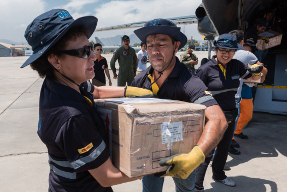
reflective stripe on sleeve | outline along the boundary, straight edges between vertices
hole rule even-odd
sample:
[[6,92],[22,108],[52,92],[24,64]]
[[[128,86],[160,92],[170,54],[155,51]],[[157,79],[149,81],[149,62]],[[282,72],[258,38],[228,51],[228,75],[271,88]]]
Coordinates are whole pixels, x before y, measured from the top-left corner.
[[72,164],[68,161],[58,161],[51,158],[49,154],[49,160],[54,163],[60,166],[64,167],[73,168],[71,165]]
[[76,172],[70,173],[72,172],[69,172],[63,171],[57,168],[53,165],[50,164],[50,167],[56,175],[66,178],[71,179],[76,179]]
[[72,167],[75,169],[77,169],[82,166],[86,164],[87,163],[94,161],[104,150],[106,146],[106,145],[103,140],[102,143],[90,154],[89,155],[79,159],[71,163]]
[[212,95],[216,95],[222,93],[230,91],[237,91],[238,88],[230,88],[232,89],[227,89],[216,91],[209,91]]
[[200,104],[209,100],[214,99],[211,95],[207,95],[202,97],[201,97],[197,99],[194,103],[196,104]]
[[91,92],[91,83],[89,82],[87,82],[88,88],[87,86],[87,91],[90,92]]

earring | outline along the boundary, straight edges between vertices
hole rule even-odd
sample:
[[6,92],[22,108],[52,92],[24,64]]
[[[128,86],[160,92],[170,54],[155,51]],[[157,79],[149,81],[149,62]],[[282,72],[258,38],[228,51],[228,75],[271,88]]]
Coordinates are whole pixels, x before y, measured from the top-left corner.
[[58,69],[62,68],[60,67],[59,65]]

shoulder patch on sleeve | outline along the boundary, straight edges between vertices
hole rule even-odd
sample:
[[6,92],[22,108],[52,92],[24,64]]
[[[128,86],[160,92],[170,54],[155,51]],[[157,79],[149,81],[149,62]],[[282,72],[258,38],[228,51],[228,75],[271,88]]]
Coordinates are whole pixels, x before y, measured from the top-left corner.
[[93,146],[92,141],[91,143],[84,147],[85,148],[78,149],[79,154],[82,154],[89,151],[91,149],[92,149]]

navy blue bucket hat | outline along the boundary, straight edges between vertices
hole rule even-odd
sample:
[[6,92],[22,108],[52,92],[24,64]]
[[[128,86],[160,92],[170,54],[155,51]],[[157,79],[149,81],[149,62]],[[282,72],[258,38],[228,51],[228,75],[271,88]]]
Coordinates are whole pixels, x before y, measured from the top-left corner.
[[178,49],[180,49],[185,46],[185,45],[187,41],[187,37],[180,31],[180,27],[177,27],[173,22],[166,19],[156,19],[149,21],[141,28],[134,31],[134,32],[141,41],[145,44],[146,44],[146,37],[153,34],[164,34],[168,35],[181,43]]
[[98,19],[93,16],[87,16],[79,18],[75,20],[73,18],[69,13],[69,12],[63,9],[53,9],[36,17],[28,26],[26,30],[24,35],[27,41],[32,48],[33,53],[25,62],[21,67],[22,68],[37,60],[40,57],[48,50],[66,34],[69,29],[77,27],[81,27],[83,26],[89,29],[89,33],[87,37],[88,39],[92,35],[96,28],[97,23]]
[[244,49],[244,47],[239,44],[238,45],[237,38],[235,35],[229,34],[223,34],[219,36],[218,39],[213,41],[214,46],[217,47],[223,48],[226,49]]

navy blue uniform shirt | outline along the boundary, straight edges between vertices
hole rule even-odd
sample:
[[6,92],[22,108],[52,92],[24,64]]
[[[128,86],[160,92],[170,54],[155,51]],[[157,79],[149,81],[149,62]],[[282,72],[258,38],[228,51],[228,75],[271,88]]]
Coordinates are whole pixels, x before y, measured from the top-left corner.
[[80,84],[82,94],[71,88],[55,82],[47,77],[44,82],[40,93],[39,116],[39,121],[38,134],[41,139],[48,149],[50,170],[49,179],[49,191],[56,192],[68,191],[71,192],[78,192],[82,191],[89,192],[109,192],[113,189],[102,187],[93,177],[88,171],[102,165],[109,157],[109,151],[106,147],[104,139],[106,139],[105,128],[103,123],[97,114],[95,109],[85,99],[84,95],[93,102],[93,85],[88,82]]
[[[197,69],[196,74],[204,83],[208,87],[208,91],[212,93],[215,91],[222,91],[230,89],[234,89],[235,90],[220,93],[218,94],[213,94],[213,96],[223,111],[230,111],[236,109],[235,99],[235,95],[239,86],[239,78],[245,74],[247,70],[242,62],[237,60],[233,59],[227,64],[226,69],[226,77],[225,77],[216,60],[215,61],[216,56],[213,56],[212,59]],[[245,77],[248,78],[253,74],[249,74]]]
[[[208,107],[213,105],[217,105],[217,103],[211,95],[207,91],[206,93],[207,88],[201,80],[192,74],[192,73],[184,64],[179,61],[176,56],[176,63],[172,72],[167,78],[159,89],[157,94],[160,99],[167,99],[184,101],[193,103],[202,104]],[[150,89],[151,82],[148,75],[153,73],[153,68],[150,66],[144,71],[136,76],[131,85],[132,86]]]

